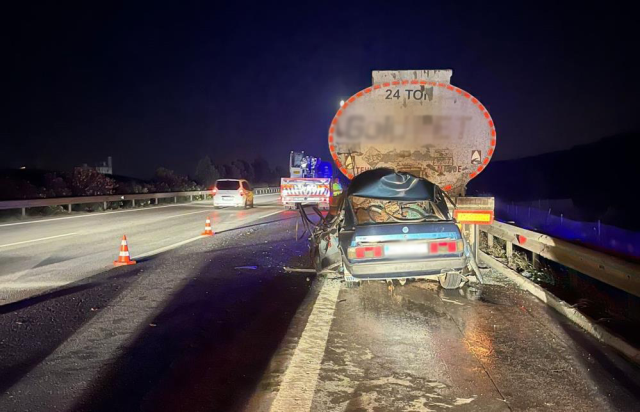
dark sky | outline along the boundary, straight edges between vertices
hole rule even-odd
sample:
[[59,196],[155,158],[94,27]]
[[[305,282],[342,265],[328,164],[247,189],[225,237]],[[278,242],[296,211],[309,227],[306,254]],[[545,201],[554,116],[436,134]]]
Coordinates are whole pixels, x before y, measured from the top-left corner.
[[638,66],[635,61],[639,40],[634,12],[610,4],[607,10],[554,4],[510,2],[511,6],[493,6],[488,2],[475,2],[476,6],[423,1],[355,4],[316,2],[311,6],[299,1],[296,5],[232,2],[217,7],[213,2],[90,2],[58,4],[30,2],[2,11],[2,103],[0,167],[33,166],[58,170],[114,156],[116,173],[148,178],[159,165],[192,174],[198,159],[208,153],[217,163],[261,154],[273,164],[286,164],[290,149],[303,150],[329,159],[326,138],[328,125],[341,99],[369,85],[373,69],[454,69],[452,83],[474,94],[489,108],[499,133],[495,159],[511,159],[570,147],[617,133],[640,129]]

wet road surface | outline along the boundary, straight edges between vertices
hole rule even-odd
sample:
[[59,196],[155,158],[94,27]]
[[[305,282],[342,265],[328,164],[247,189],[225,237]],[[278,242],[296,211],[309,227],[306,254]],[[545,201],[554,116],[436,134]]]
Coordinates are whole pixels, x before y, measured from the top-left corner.
[[145,207],[106,212],[84,213],[0,224],[0,305],[9,303],[40,294],[49,290],[76,282],[102,272],[117,258],[121,236],[127,234],[131,253],[135,256],[152,255],[181,243],[197,240],[199,234],[203,231],[206,217],[210,215],[214,230],[221,231],[282,210],[277,194],[255,196],[256,207],[251,209],[226,208],[214,209],[211,200],[198,202]]
[[[356,288],[339,287],[326,344],[315,356],[308,356],[310,348],[300,353],[297,337],[288,337],[260,386],[260,389],[246,410],[381,411],[436,411],[440,410],[489,411],[573,411],[640,410],[640,371],[612,351],[598,343],[526,293],[519,290],[499,275],[487,273],[486,278],[491,284],[471,286],[458,291],[443,290],[434,283],[418,282],[392,287],[382,282],[365,283]],[[304,367],[296,370],[297,359],[303,359]],[[323,288],[332,288],[335,281],[329,280]],[[308,375],[311,370],[318,370],[314,377]],[[316,339],[320,345],[324,339]]]
[[281,212],[144,259],[138,265],[107,270],[46,294],[0,307],[0,411],[433,411],[520,410],[527,411],[640,410],[640,370],[498,275],[485,273],[488,284],[468,286],[459,291],[446,291],[427,281],[391,286],[380,281],[349,289],[335,277],[317,279],[305,273],[285,273],[283,266],[307,266],[307,240],[295,241],[296,212]]

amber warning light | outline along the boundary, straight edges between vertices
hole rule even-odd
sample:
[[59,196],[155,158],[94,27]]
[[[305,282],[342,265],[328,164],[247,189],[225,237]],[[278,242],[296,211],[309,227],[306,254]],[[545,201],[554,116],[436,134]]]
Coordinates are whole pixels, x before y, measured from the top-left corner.
[[490,210],[454,210],[454,217],[458,223],[467,224],[489,225],[493,223],[494,219],[494,212]]

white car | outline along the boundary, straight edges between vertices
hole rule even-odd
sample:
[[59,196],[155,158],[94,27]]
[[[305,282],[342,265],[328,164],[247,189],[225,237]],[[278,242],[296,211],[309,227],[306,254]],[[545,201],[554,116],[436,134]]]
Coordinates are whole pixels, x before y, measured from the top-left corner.
[[252,189],[247,180],[241,179],[222,179],[217,180],[212,190],[213,200],[213,204],[215,208],[228,206],[235,207],[243,207],[245,208],[254,206],[254,194]]

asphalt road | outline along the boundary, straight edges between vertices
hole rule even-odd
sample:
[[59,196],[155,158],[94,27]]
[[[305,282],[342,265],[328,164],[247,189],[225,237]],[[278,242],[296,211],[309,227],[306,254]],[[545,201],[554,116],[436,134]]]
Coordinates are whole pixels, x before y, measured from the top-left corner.
[[288,335],[276,354],[255,395],[246,407],[247,411],[547,411],[640,411],[640,369],[594,339],[500,275],[489,271],[485,275],[487,284],[470,286],[454,291],[443,290],[435,283],[417,282],[391,286],[382,282],[365,283],[356,288],[346,288],[339,281],[330,279],[318,282],[317,299],[313,309],[300,312],[308,319],[303,332],[296,331]]
[[204,229],[206,216],[211,215],[214,231],[222,231],[267,215],[281,211],[277,194],[255,196],[256,207],[252,209],[213,209],[211,201],[141,208],[102,213],[80,214],[16,223],[0,224],[0,305],[15,301],[98,274],[111,265],[118,255],[122,235],[127,234],[130,252],[134,258],[147,257],[189,240],[195,240]]
[[[93,253],[108,260],[99,267],[78,269],[77,280],[40,295],[0,306],[0,411],[436,411],[440,410],[489,411],[621,411],[640,410],[640,370],[498,275],[486,272],[487,284],[470,286],[458,291],[443,291],[435,283],[417,282],[392,287],[380,281],[349,289],[337,278],[316,279],[306,273],[285,273],[283,266],[307,267],[307,240],[295,241],[296,213],[265,205],[255,210],[224,210],[217,214],[219,235],[192,240],[192,232],[200,233],[205,210],[200,215],[198,206],[178,206],[162,210],[124,213],[122,219],[148,213],[145,230],[102,216],[77,220],[108,219],[115,238],[106,250]],[[123,227],[131,231],[132,256],[190,240],[171,249],[148,256],[135,266],[111,268]],[[163,233],[175,233],[175,240],[146,246],[133,239],[161,237]],[[76,256],[59,274],[76,267],[72,262],[87,262]]]

